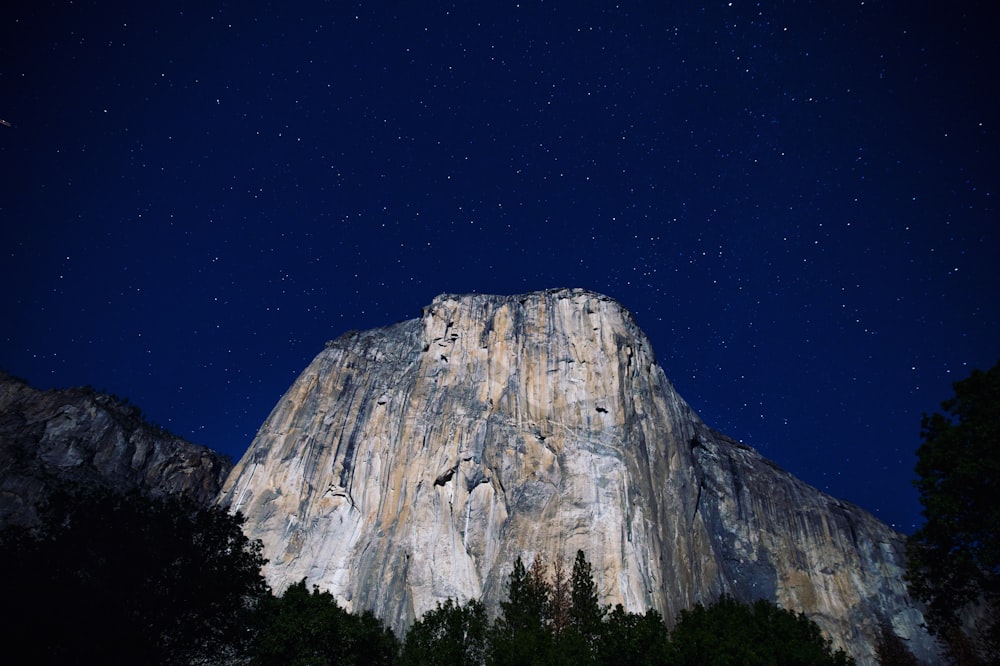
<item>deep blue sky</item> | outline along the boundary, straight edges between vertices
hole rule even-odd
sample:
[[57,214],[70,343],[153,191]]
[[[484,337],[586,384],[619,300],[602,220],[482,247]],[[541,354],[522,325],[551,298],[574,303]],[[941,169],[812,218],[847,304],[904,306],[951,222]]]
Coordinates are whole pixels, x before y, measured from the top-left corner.
[[988,3],[782,2],[385,2],[55,2],[21,3],[0,13],[0,117],[11,125],[0,125],[0,366],[42,388],[89,384],[132,399],[155,423],[238,458],[285,389],[331,337],[414,317],[439,292],[515,293],[558,286],[584,287],[614,296],[635,314],[674,385],[710,425],[746,442],[815,486],[863,506],[905,532],[920,521],[912,471],[921,415],[951,395],[951,383],[1000,359],[1000,269],[996,23]]

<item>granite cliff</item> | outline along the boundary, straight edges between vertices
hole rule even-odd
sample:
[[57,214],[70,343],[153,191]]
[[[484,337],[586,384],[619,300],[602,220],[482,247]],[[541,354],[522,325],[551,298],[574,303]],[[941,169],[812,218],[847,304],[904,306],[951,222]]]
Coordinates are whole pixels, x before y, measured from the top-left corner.
[[279,590],[303,578],[331,592],[350,610],[370,609],[399,631],[444,598],[481,598],[495,610],[516,556],[528,562],[538,553],[570,559],[578,548],[587,553],[605,601],[636,612],[653,607],[666,617],[727,592],[740,600],[770,599],[787,608],[807,612],[835,642],[864,663],[873,663],[872,643],[880,622],[888,622],[917,655],[930,660],[936,648],[903,584],[903,537],[859,508],[808,486],[749,448],[707,427],[672,387],[631,315],[616,300],[584,290],[552,290],[516,296],[439,295],[420,318],[369,331],[348,333],[327,344],[279,402],[226,482],[219,502],[246,515],[249,536],[264,542],[269,584]]
[[117,398],[86,388],[40,391],[13,377],[0,372],[0,527],[10,524],[30,524],[35,518],[35,507],[51,490],[69,485],[90,487],[101,486],[124,492],[137,491],[154,496],[182,493],[207,506],[214,502],[232,465],[226,458],[206,448],[192,444],[144,421],[138,409]]

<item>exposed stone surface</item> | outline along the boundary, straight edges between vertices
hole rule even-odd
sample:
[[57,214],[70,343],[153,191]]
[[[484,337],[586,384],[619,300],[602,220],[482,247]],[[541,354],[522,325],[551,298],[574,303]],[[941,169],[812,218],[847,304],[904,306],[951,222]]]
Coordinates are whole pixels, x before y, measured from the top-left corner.
[[728,593],[742,600],[765,598],[810,615],[834,640],[864,663],[872,663],[872,643],[880,621],[889,621],[917,655],[930,659],[935,644],[920,627],[921,614],[908,597],[901,577],[903,537],[864,511],[804,484],[750,449],[706,427],[672,387],[631,315],[615,300],[583,290],[554,290],[517,296],[441,295],[415,320],[376,330],[348,333],[327,345],[281,399],[226,482],[220,502],[247,515],[249,536],[264,541],[268,580],[278,591],[303,578],[333,593],[348,609],[370,609],[399,631],[444,598],[481,598],[495,610],[516,556],[529,562],[537,552],[571,559],[578,548],[585,551],[605,600],[639,612],[652,606],[669,619],[682,609]]
[[86,388],[40,391],[17,379],[0,373],[0,524],[28,524],[34,519],[36,502],[53,489],[68,482],[90,486],[99,485],[125,492],[136,490],[155,496],[183,493],[208,506],[214,501],[232,465],[222,456],[204,447],[195,445],[144,422],[138,409],[116,398]]

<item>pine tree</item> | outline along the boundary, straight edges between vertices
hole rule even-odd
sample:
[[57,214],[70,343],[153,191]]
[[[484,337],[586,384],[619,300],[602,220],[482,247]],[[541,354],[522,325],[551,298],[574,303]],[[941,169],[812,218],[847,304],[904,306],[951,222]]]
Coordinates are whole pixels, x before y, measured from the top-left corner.
[[519,556],[509,577],[508,600],[500,603],[501,613],[490,629],[490,641],[491,663],[501,666],[516,666],[543,663],[551,651],[552,642],[550,630],[550,587],[545,578],[546,570],[542,556],[536,556],[530,571],[526,570]]
[[602,624],[606,610],[600,605],[593,577],[591,564],[587,560],[582,550],[578,550],[575,558],[571,575],[571,598],[570,621],[572,625],[592,650],[596,647],[596,643],[600,637]]
[[551,609],[553,633],[558,636],[570,625],[572,606],[572,595],[571,582],[567,577],[561,558],[556,558],[553,564],[551,591]]
[[479,600],[472,600],[462,605],[457,604],[449,598],[444,604],[438,603],[436,609],[427,612],[410,628],[406,635],[401,661],[406,666],[441,664],[451,664],[461,666],[475,666],[486,662],[488,650],[487,640],[489,623],[485,607]]
[[1000,362],[986,372],[976,370],[966,379],[953,384],[955,396],[941,404],[942,412],[923,417],[921,437],[924,441],[917,451],[916,482],[926,523],[908,539],[907,580],[911,593],[926,604],[929,629],[956,647],[963,643],[962,614],[977,606],[982,608],[985,621],[968,638],[972,644],[979,644],[984,657],[992,661],[1000,660],[1000,497],[997,484],[1000,477],[1000,366]]
[[902,639],[886,624],[882,624],[880,633],[875,645],[876,658],[879,666],[918,666],[919,662],[906,646]]

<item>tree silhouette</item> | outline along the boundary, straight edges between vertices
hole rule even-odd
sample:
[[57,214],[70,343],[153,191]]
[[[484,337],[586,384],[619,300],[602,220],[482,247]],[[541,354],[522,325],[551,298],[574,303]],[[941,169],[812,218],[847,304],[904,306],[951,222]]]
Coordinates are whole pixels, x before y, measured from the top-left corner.
[[906,646],[902,639],[895,633],[889,625],[884,623],[881,627],[875,646],[876,658],[879,666],[919,666],[919,662]]
[[985,617],[975,637],[987,658],[1000,660],[1000,518],[1000,367],[999,363],[986,372],[976,370],[966,379],[953,384],[955,396],[941,404],[943,412],[922,417],[922,443],[917,452],[916,481],[926,523],[908,539],[907,581],[914,595],[928,604],[928,628],[956,645],[964,616],[977,604]]
[[396,662],[399,649],[398,640],[370,612],[354,615],[341,608],[329,592],[321,591],[315,586],[309,592],[304,579],[288,587],[281,596],[268,599],[261,608],[258,633],[253,652],[253,664],[260,666],[317,666],[391,664]]
[[824,638],[818,626],[804,615],[781,609],[770,602],[761,600],[747,606],[726,595],[707,608],[699,604],[692,609],[681,611],[678,622],[670,636],[670,663],[682,666],[707,664],[757,666],[768,666],[772,664],[809,664],[817,666],[843,666],[855,663],[840,650],[832,651],[830,642]]
[[582,550],[578,550],[575,558],[571,575],[572,594],[570,614],[571,624],[585,641],[588,647],[593,651],[602,632],[602,624],[606,610],[600,605],[592,572],[592,566],[587,560]]
[[439,603],[436,608],[425,613],[407,632],[402,653],[402,663],[409,666],[440,664],[453,664],[461,666],[472,666],[485,663],[488,652],[488,636],[489,622],[484,605],[476,599],[460,605],[449,599],[443,604]]
[[650,609],[644,615],[625,611],[622,605],[618,604],[605,618],[601,640],[597,646],[597,655],[598,663],[609,665],[624,666],[628,665],[649,666],[668,663],[669,636],[661,615],[657,611]]
[[183,498],[153,499],[137,494],[119,495],[107,490],[76,490],[53,494],[40,513],[43,522],[33,530],[9,529],[0,534],[0,574],[8,608],[17,609],[4,624],[4,648],[13,654],[31,655],[32,663],[137,663],[180,664],[208,656],[214,659],[235,658],[245,652],[252,613],[269,592],[259,570],[264,562],[259,542],[251,543],[242,532],[243,518],[218,508],[205,508]]
[[508,599],[500,604],[501,612],[491,627],[490,638],[491,663],[506,666],[524,665],[538,663],[550,653],[552,638],[549,628],[551,622],[549,587],[544,578],[545,566],[542,556],[536,556],[530,571],[526,570],[520,556],[516,560],[508,581]]

